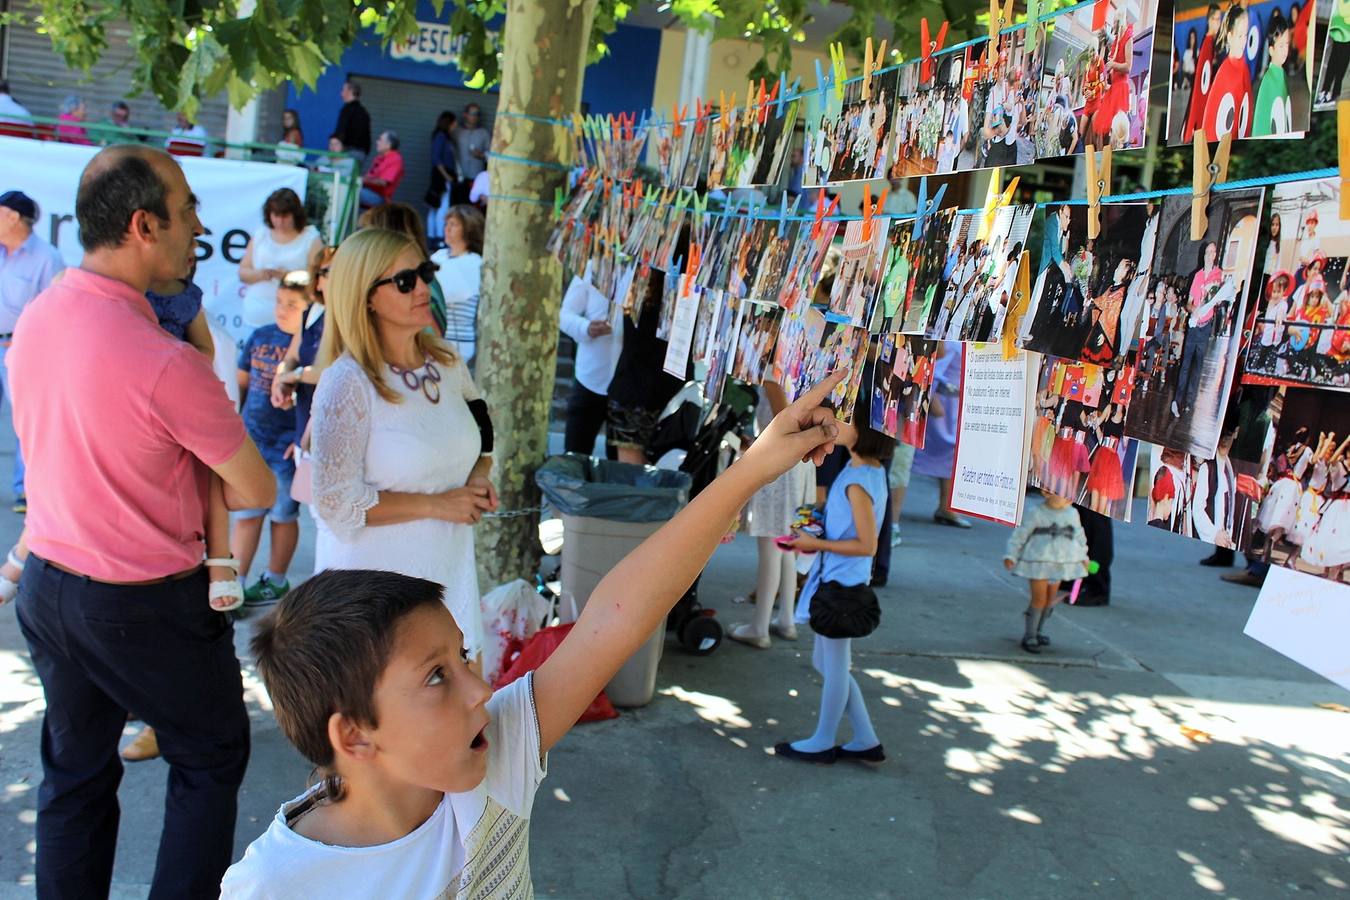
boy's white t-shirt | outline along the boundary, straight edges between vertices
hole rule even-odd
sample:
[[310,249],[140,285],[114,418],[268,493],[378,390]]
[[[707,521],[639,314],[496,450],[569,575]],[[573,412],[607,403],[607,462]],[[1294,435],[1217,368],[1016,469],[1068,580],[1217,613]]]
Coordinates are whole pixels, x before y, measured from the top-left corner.
[[489,742],[487,776],[472,792],[447,794],[432,816],[410,834],[387,844],[356,848],[332,846],[300,836],[287,823],[287,813],[319,786],[282,806],[267,831],[249,846],[243,858],[226,872],[222,885],[222,898],[446,898],[530,898],[533,894],[529,865],[528,828],[534,795],[547,770],[540,754],[538,721],[534,706],[532,673],[497,691],[487,703],[492,722],[485,731]]

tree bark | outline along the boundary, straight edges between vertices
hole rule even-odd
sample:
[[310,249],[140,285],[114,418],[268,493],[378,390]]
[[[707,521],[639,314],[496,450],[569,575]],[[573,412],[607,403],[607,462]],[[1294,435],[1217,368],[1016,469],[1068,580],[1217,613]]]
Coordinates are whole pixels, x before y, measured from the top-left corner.
[[[548,420],[554,385],[562,287],[560,267],[546,254],[545,245],[553,227],[551,201],[556,187],[565,187],[566,171],[491,157],[488,164],[490,186],[479,316],[477,374],[496,431],[494,475],[503,512],[534,508],[540,500],[532,476],[547,454]],[[568,119],[578,109],[596,0],[510,0],[504,22],[501,84],[492,143],[493,153],[552,163],[571,163],[569,130],[507,113]],[[483,592],[514,578],[530,579],[538,567],[537,513],[484,519],[476,530],[480,587]],[[535,198],[536,204],[508,198]]]

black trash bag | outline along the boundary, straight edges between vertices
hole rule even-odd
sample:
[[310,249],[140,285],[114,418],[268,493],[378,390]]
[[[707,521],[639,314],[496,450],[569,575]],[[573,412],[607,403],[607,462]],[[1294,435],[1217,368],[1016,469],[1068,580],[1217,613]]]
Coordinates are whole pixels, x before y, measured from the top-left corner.
[[688,502],[691,479],[688,473],[621,463],[573,453],[549,458],[535,473],[535,481],[550,505],[559,513],[631,523],[645,523],[669,520]]

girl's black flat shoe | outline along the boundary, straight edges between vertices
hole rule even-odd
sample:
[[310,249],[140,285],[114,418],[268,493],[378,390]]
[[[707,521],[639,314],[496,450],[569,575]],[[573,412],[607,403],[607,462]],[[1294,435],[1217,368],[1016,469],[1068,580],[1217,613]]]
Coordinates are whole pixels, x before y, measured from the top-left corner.
[[880,763],[886,760],[883,746],[880,744],[864,750],[851,750],[839,745],[835,750],[837,759],[846,760],[851,760],[868,763]]
[[775,745],[774,749],[775,755],[804,762],[822,765],[831,765],[835,763],[837,756],[837,748],[830,748],[826,750],[814,752],[801,751],[794,748],[787,742],[780,742]]

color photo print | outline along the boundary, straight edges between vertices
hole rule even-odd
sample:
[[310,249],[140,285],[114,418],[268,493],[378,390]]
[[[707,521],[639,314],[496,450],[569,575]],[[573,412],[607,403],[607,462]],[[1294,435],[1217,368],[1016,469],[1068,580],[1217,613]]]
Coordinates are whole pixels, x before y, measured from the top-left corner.
[[758,385],[772,375],[772,358],[783,310],[774,304],[746,303],[739,327],[730,372],[731,376],[747,384]]
[[1211,143],[1230,133],[1235,137],[1297,137],[1308,129],[1312,107],[1311,65],[1308,56],[1310,24],[1313,20],[1314,0],[1270,0],[1243,5],[1237,2],[1216,3],[1211,0],[1178,0],[1173,19],[1173,65],[1166,132],[1168,144],[1190,144],[1194,131],[1202,127]]
[[1322,10],[1329,8],[1329,20],[1323,19],[1317,33],[1324,36],[1319,63],[1320,68],[1316,84],[1315,110],[1320,111],[1334,109],[1337,102],[1350,99],[1350,80],[1345,77],[1350,64],[1350,5],[1336,0],[1323,0]]
[[1124,420],[1130,401],[1132,374],[1130,366],[1107,368],[1046,356],[1042,358],[1035,403],[1027,484],[1050,492],[1115,519],[1130,521],[1130,507],[1139,443],[1124,435]]
[[[895,108],[891,120],[888,176],[894,178],[956,172],[962,147],[975,148],[977,135],[972,129],[970,101],[963,93],[964,56],[957,53],[947,53],[932,58],[933,79],[927,83],[921,81],[922,63],[916,62],[902,66],[898,71]],[[974,168],[973,155],[967,168]]]
[[960,214],[953,220],[943,271],[945,286],[944,298],[927,333],[930,339],[987,342],[1000,340],[1006,314],[1014,298],[1019,263],[1035,210],[1034,205],[1018,205],[999,208],[987,234],[981,239],[978,232],[984,221],[984,213]]
[[870,412],[870,427],[917,449],[923,449],[929,406],[929,392],[932,387],[938,343],[914,336],[887,334],[879,338]]
[[843,421],[851,420],[868,348],[867,329],[838,322],[827,321],[824,313],[814,307],[804,307],[801,315],[785,314],[781,322],[772,360],[772,378],[784,388],[789,401],[793,401],[816,383],[835,371],[844,370],[849,373],[830,395],[829,401],[836,411],[836,416]]
[[1043,157],[1083,152],[1088,145],[1100,148],[1110,144],[1115,150],[1143,147],[1148,114],[1148,94],[1157,0],[1105,0],[1053,19],[1049,27],[1041,77],[1040,118],[1036,132],[1038,149]]
[[1134,400],[1130,407],[1126,432],[1133,437],[1207,459],[1215,454],[1240,352],[1246,304],[1257,241],[1264,190],[1258,189],[1213,193],[1207,212],[1207,231],[1200,241],[1191,241],[1191,197],[1171,196],[1164,198],[1158,218],[1156,249],[1144,307],[1147,311],[1137,355]]
[[[1046,52],[1045,29],[1040,25],[1036,50],[1026,48],[1026,29],[1001,35],[998,40],[998,51],[991,66],[985,56],[989,41],[980,42],[970,49],[965,68],[968,76],[977,72],[979,79],[969,79],[972,109],[982,110],[982,115],[977,119],[978,135],[972,155],[968,152],[958,153],[957,167],[962,169],[1013,166],[1033,163],[1037,155],[1035,136],[1040,116],[1040,82]],[[944,132],[938,151],[940,172],[948,135]]]
[[841,109],[828,138],[828,150],[830,155],[829,182],[836,183],[885,177],[887,169],[889,119],[895,98],[897,70],[893,70],[850,82],[845,85]]
[[1272,405],[1275,436],[1270,461],[1260,484],[1261,505],[1244,551],[1273,565],[1291,568],[1347,584],[1346,571],[1350,561],[1350,404],[1338,393],[1290,387],[1281,391]]
[[1132,288],[1135,280],[1149,267],[1153,250],[1150,205],[1138,203],[1107,204],[1100,207],[1100,232],[1097,240],[1088,239],[1088,209],[1085,205],[1051,204],[1046,209],[1040,260],[1041,269],[1033,283],[1031,303],[1022,318],[1018,344],[1024,348],[1057,357],[1108,366],[1131,350],[1139,319],[1137,308],[1142,306],[1142,288]]
[[1273,188],[1270,232],[1262,297],[1243,381],[1247,383],[1306,385],[1350,392],[1350,257],[1350,224],[1339,217],[1339,182],[1332,178],[1280,184]]
[[832,313],[847,320],[849,324],[867,327],[880,287],[883,267],[887,254],[889,218],[876,217],[869,222],[853,220],[845,224],[841,253],[830,296],[829,307]]

